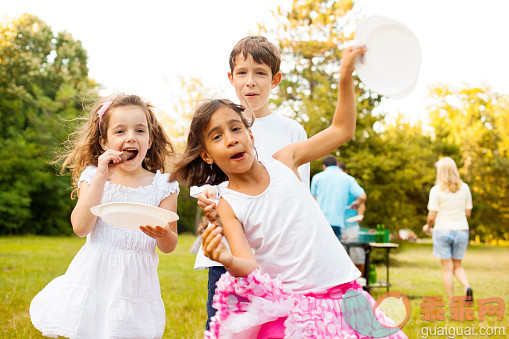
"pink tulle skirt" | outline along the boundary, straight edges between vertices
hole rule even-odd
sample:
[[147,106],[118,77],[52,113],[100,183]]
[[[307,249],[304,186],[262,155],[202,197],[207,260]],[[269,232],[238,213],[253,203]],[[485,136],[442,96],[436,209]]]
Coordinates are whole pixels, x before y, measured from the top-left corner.
[[[375,300],[366,292],[355,281],[339,285],[319,293],[297,294],[284,287],[280,279],[272,279],[266,274],[262,275],[256,270],[245,277],[239,278],[233,277],[228,273],[224,274],[218,282],[213,304],[217,311],[216,315],[211,319],[210,330],[205,332],[205,338],[325,338],[363,339],[372,337],[358,333],[345,321],[341,306],[341,302],[345,293],[353,290],[364,296],[372,308],[375,304]],[[397,327],[378,307],[374,314],[378,322],[388,327]],[[385,337],[393,339],[408,339],[400,329],[397,332]]]

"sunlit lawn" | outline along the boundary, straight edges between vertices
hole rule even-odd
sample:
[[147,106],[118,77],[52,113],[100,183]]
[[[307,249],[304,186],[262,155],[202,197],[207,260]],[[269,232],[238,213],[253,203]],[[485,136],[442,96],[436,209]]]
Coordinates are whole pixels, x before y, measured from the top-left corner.
[[[480,298],[499,297],[505,302],[506,308],[503,321],[498,321],[494,316],[490,316],[482,323],[478,321],[477,303],[475,309],[476,320],[462,323],[454,321],[432,322],[421,320],[420,307],[423,296],[444,295],[439,261],[431,255],[431,245],[420,244],[416,245],[407,244],[396,253],[391,254],[391,290],[398,290],[411,298],[411,309],[410,320],[403,329],[410,338],[421,338],[421,328],[426,327],[495,327],[505,327],[508,335],[509,313],[509,248],[474,246],[469,247],[464,263],[476,300]],[[0,237],[0,335],[4,338],[41,338],[40,334],[31,324],[28,314],[29,304],[34,295],[39,291],[52,279],[64,273],[69,263],[85,241],[75,237],[42,237],[28,236],[26,237]],[[194,255],[188,251],[195,237],[191,235],[181,235],[178,247],[174,253],[167,255],[159,253],[160,262],[159,271],[163,300],[166,307],[166,319],[165,338],[198,338],[202,336],[206,314],[205,310],[207,271],[193,271]],[[383,266],[377,268],[379,281],[385,277],[385,270]],[[386,290],[375,288],[372,292],[376,300]],[[456,292],[462,293],[460,286],[456,283]],[[449,317],[449,311],[446,307],[445,314]]]
[[[6,237],[0,238],[0,334],[3,338],[41,338],[40,333],[32,326],[28,313],[30,301],[49,281],[58,276],[64,274],[70,262],[85,240],[77,237],[31,237]],[[175,252],[168,254],[159,253],[159,273],[162,295],[166,310],[166,317],[165,338],[202,338],[206,315],[205,305],[207,290],[207,271],[197,271],[193,270],[195,256],[189,250],[195,236],[185,235],[180,237],[178,246]]]

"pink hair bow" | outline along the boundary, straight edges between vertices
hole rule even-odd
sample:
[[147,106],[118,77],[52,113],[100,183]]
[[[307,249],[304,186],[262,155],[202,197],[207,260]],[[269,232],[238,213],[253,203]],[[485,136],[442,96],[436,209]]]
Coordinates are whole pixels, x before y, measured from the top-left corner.
[[109,107],[112,103],[111,101],[103,102],[100,108],[97,113],[99,118],[100,120],[104,114],[108,109]]
[[99,135],[101,135],[101,130],[100,128],[101,124],[101,120],[104,114],[108,109],[112,103],[111,101],[103,102],[99,109],[97,113],[99,120]]

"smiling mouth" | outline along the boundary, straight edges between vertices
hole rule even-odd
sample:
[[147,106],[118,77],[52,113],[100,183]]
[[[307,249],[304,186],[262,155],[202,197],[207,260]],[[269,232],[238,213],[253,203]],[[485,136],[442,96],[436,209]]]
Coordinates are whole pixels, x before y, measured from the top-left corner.
[[243,157],[245,153],[246,152],[240,152],[235,154],[230,158],[233,159],[239,159]]
[[247,94],[244,96],[251,98],[257,96],[257,94]]

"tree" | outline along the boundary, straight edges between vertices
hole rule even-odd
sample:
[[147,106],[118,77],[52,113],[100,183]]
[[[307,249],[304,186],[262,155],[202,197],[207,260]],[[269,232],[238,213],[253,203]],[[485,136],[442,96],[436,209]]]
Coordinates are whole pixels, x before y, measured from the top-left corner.
[[361,148],[349,157],[349,164],[354,167],[355,175],[359,182],[363,184],[368,196],[369,208],[366,215],[365,225],[385,224],[390,230],[408,228],[418,232],[426,222],[428,194],[435,179],[435,174],[433,163],[437,160],[431,138],[424,135],[422,127],[420,123],[413,125],[402,115],[398,115],[392,122],[385,122],[380,137],[380,142],[370,142],[368,147]]
[[509,96],[493,92],[489,86],[455,88],[440,84],[433,87],[430,91],[431,104],[429,108],[430,123],[434,130],[433,138],[436,144],[441,146],[439,154],[451,156],[456,160],[463,180],[469,185],[472,192],[474,205],[470,226],[477,233],[484,237],[503,236],[509,239],[509,233],[504,225],[509,225]]
[[80,98],[94,94],[95,83],[88,78],[87,57],[86,52],[79,41],[75,41],[69,33],[63,32],[54,35],[50,27],[35,16],[25,14],[18,18],[5,20],[0,25],[0,121],[2,128],[0,134],[0,234],[29,233],[52,234],[71,231],[68,218],[73,205],[69,197],[70,181],[68,177],[58,175],[58,169],[51,163],[55,158],[54,150],[65,140],[73,125],[68,121],[79,116],[81,111]]

